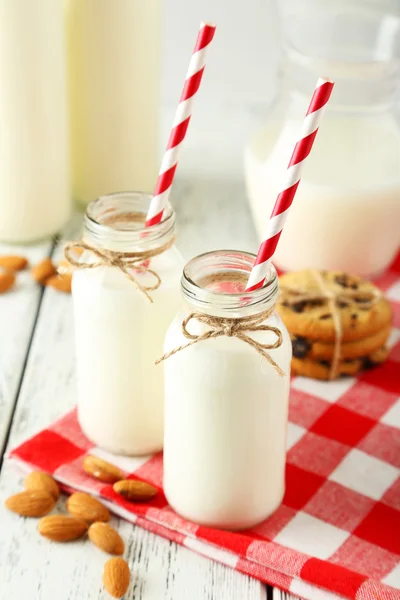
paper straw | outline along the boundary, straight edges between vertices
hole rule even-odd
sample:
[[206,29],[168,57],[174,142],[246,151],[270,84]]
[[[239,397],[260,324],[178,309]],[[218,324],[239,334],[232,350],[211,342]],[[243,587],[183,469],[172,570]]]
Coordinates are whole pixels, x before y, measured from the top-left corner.
[[146,227],[162,222],[163,212],[168,201],[179,157],[179,152],[187,131],[191,116],[194,98],[200,86],[205,66],[206,54],[214,36],[216,25],[205,23],[201,23],[196,42],[187,73],[179,104],[175,116],[166,151],[163,158],[154,193],[146,219]]
[[[274,253],[299,184],[303,167],[310,153],[327,103],[329,99],[334,85],[332,81],[320,78],[315,89],[304,120],[300,139],[296,144],[287,169],[283,191],[279,193],[269,220],[264,240],[260,245],[256,259],[248,281],[246,291],[251,291],[262,287],[268,271],[269,262]],[[294,239],[294,253],[296,241]]]

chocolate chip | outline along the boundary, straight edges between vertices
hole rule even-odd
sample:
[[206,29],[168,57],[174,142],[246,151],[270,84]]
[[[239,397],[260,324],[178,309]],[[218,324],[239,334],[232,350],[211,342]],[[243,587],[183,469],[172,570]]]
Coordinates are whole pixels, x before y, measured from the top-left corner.
[[324,305],[324,300],[320,299],[315,299],[307,301],[307,304],[311,307],[319,307]]
[[300,336],[295,338],[292,342],[293,354],[294,357],[301,359],[305,357],[308,353],[311,348],[312,344],[305,338]]
[[301,313],[304,311],[306,304],[306,302],[305,301],[302,301],[294,303],[291,306],[292,310],[297,313]]
[[348,307],[348,303],[344,301],[338,301],[337,305],[338,305],[339,308],[344,308]]
[[355,328],[357,324],[356,322],[358,317],[358,314],[354,313],[352,314],[351,315],[351,321],[350,326],[351,328]]
[[362,363],[363,369],[368,370],[375,367],[379,365],[379,363],[375,362],[368,357],[365,357],[363,360],[363,365]]
[[324,360],[320,360],[319,363],[321,365],[329,368],[332,365],[328,362],[330,361]]
[[327,313],[322,315],[318,318],[321,320],[325,320],[332,317],[331,313]]
[[302,313],[307,308],[312,308],[321,306],[324,304],[324,300],[316,299],[313,299],[309,300],[304,300],[297,302],[293,303],[291,306],[292,310],[297,313]]
[[370,302],[370,298],[361,296],[358,296],[354,298],[356,302],[361,304],[365,303]]
[[336,275],[334,279],[337,284],[345,288],[358,289],[358,284],[353,278],[348,275],[343,273],[344,274]]

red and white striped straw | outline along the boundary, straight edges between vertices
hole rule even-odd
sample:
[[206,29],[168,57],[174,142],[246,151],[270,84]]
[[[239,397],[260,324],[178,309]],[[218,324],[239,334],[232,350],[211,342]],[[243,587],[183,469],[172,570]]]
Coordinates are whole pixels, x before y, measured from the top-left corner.
[[213,39],[216,27],[212,24],[201,23],[196,42],[187,73],[179,104],[175,116],[166,151],[163,158],[154,193],[148,212],[145,225],[150,226],[160,223],[169,197],[178,161],[180,148],[186,134],[192,113],[193,100],[200,86],[205,66],[206,53]]
[[334,85],[332,81],[319,78],[304,120],[300,139],[296,144],[286,172],[286,176],[283,191],[279,193],[269,220],[265,237],[261,244],[247,284],[246,291],[251,291],[262,287],[268,271],[269,262],[274,253],[299,184],[303,167],[306,160],[311,151],[326,105],[329,99]]

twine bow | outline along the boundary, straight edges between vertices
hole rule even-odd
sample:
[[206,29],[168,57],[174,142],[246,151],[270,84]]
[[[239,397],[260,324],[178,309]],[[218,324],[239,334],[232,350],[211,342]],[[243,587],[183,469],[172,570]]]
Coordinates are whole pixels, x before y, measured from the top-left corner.
[[309,270],[317,285],[317,289],[305,289],[299,286],[295,286],[281,285],[280,301],[291,308],[302,302],[325,301],[332,316],[335,333],[335,337],[332,361],[329,377],[331,380],[336,377],[341,354],[341,346],[343,335],[342,323],[339,308],[341,304],[350,307],[359,307],[361,302],[363,309],[368,310],[382,298],[382,293],[376,289],[361,291],[350,286],[339,289],[330,288],[318,270]]
[[[253,316],[233,319],[211,316],[201,313],[191,313],[182,323],[182,332],[185,337],[191,341],[176,348],[165,354],[155,362],[158,364],[175,354],[193,345],[205,340],[216,338],[223,336],[232,337],[236,337],[252,347],[271,365],[280,376],[284,375],[283,371],[279,366],[272,358],[268,351],[280,347],[282,343],[283,339],[281,331],[276,327],[263,324],[263,322],[273,313],[273,308]],[[245,332],[270,331],[274,333],[276,337],[275,343],[267,344],[262,344],[245,333]],[[192,318],[208,326],[208,331],[198,335],[189,333],[187,327]]]
[[[151,258],[157,256],[171,247],[175,240],[173,239],[166,244],[156,249],[139,252],[122,253],[103,249],[99,249],[90,245],[83,241],[68,243],[65,248],[64,254],[67,261],[74,267],[80,269],[88,269],[106,266],[117,267],[127,276],[141,293],[152,303],[153,301],[149,293],[157,289],[161,283],[161,279],[155,271],[149,268],[147,261]],[[97,257],[98,261],[85,262],[79,257],[74,256],[74,250],[88,251]],[[155,282],[149,285],[143,285],[135,276],[135,272],[139,272],[151,274]]]

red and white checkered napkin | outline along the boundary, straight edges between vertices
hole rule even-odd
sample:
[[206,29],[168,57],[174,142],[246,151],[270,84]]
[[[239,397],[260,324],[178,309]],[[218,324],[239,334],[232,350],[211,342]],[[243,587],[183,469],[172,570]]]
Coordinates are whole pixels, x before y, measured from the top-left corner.
[[[390,358],[385,364],[356,378],[341,379],[335,382],[323,382],[297,377],[292,380],[286,481],[287,488],[283,503],[272,516],[255,528],[237,534],[199,526],[178,517],[168,506],[162,491],[162,454],[138,458],[115,457],[95,447],[82,434],[73,411],[11,452],[11,458],[30,468],[39,468],[51,473],[68,488],[83,490],[105,497],[114,512],[142,527],[270,584],[311,600],[333,600],[338,595],[357,600],[400,600],[400,262],[400,258],[391,270],[379,279],[378,283],[393,303],[395,326],[390,341],[392,348]],[[111,486],[102,484],[88,477],[80,467],[86,453],[95,454],[119,466],[130,476],[155,484],[161,492],[150,504],[129,504],[114,493]]]

